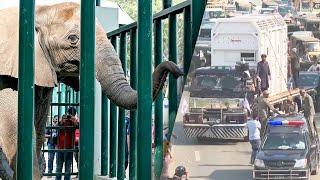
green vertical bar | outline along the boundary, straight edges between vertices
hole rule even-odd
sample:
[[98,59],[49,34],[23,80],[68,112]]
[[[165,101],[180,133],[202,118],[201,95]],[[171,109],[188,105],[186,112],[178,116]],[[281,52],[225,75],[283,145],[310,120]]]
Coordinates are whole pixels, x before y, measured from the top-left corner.
[[93,179],[94,165],[94,123],[95,115],[94,117],[95,107],[94,95],[95,93],[95,65],[94,61],[95,57],[95,0],[81,0],[81,51],[80,84],[80,112],[81,116],[80,131],[80,152],[79,175],[79,179],[84,180]]
[[101,141],[101,175],[104,176],[105,176],[109,174],[109,147],[110,149],[109,142],[109,101],[107,97],[103,92],[102,95],[102,121],[101,130],[102,134]]
[[[118,126],[117,107],[115,104],[111,103],[110,104],[110,145],[113,145],[111,146],[110,147],[110,177],[117,177],[117,172],[118,146],[117,148],[118,140]],[[117,37],[115,36],[111,38],[111,42],[115,49],[116,51],[117,49]]]
[[[125,114],[125,109],[121,108],[119,108],[119,119],[118,124],[119,122],[118,139],[118,171],[118,179],[124,179],[125,177],[125,149],[126,133]],[[120,58],[122,65],[122,66],[124,73],[125,77],[126,75],[126,71],[127,67],[126,63],[126,53],[127,49],[126,42],[127,44],[126,37],[126,33],[121,33],[120,38]]]
[[19,29],[19,73],[18,90],[19,94],[18,99],[18,143],[17,166],[17,179],[33,180],[33,163],[38,163],[33,161],[33,131],[34,109],[34,41],[34,18],[35,2],[34,0],[26,1],[20,0]]
[[[155,102],[155,154],[155,179],[160,179],[163,163],[163,95],[162,91],[161,91]],[[157,67],[162,61],[163,52],[162,33],[162,23],[161,19],[159,19],[155,21],[155,28],[154,49],[155,67]]]
[[[130,111],[130,151],[129,156],[130,154],[129,160],[130,164],[129,165],[129,179],[132,180],[137,180],[137,115],[136,111]],[[130,84],[134,90],[135,89],[137,88],[137,60],[136,55],[137,57],[136,50],[137,52],[136,46],[137,48],[136,28],[132,29],[131,28],[130,35]]]
[[192,50],[194,49],[198,36],[199,31],[202,20],[202,19],[204,12],[206,6],[207,0],[192,0],[191,9],[192,7],[192,15],[191,13],[192,19]]
[[100,6],[101,4],[101,0],[96,0],[96,6]]
[[171,7],[172,3],[172,0],[163,0],[163,9],[167,9],[167,8]]
[[191,10],[190,6],[187,6],[184,10],[184,83],[186,83],[186,81],[190,65],[192,57],[192,46],[191,33],[192,29],[191,24],[191,14],[190,10]]
[[137,24],[138,28],[138,88],[138,150],[138,180],[152,180],[152,160],[151,155],[152,129],[152,83],[152,75],[151,71],[152,67],[152,6],[152,0],[138,0],[138,20]]
[[[177,80],[170,73],[169,80],[169,127],[168,136],[169,140],[171,138],[171,134],[173,130],[176,116],[178,107],[177,100]],[[170,14],[169,17],[169,60],[175,63],[177,63],[177,36],[176,19],[176,15],[174,14]]]

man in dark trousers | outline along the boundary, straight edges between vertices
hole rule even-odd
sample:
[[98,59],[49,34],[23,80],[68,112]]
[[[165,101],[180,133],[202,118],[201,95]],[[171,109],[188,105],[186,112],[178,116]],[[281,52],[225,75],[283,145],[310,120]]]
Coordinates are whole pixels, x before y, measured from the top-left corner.
[[260,78],[261,82],[261,92],[268,90],[269,86],[269,82],[271,75],[269,65],[266,59],[268,57],[264,54],[262,54],[261,57],[261,61],[258,63],[257,68],[257,76]]

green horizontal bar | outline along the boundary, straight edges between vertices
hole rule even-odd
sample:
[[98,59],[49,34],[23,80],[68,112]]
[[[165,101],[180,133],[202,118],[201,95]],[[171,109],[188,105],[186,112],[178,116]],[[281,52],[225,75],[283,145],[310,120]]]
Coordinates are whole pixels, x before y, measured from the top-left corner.
[[73,172],[75,173],[44,173],[41,175],[46,176],[52,176],[65,175],[78,175],[78,172]]
[[49,130],[52,129],[79,129],[79,127],[71,126],[48,126],[45,128]]
[[40,151],[44,152],[79,152],[79,150],[77,149],[44,149]]
[[[154,21],[158,19],[166,19],[171,14],[176,14],[183,13],[184,9],[185,8],[191,5],[191,4],[190,0],[188,0],[166,9],[161,11],[161,12],[155,14],[153,20]],[[119,35],[124,32],[129,32],[132,28],[136,28],[137,27],[137,23],[135,22],[130,24],[129,24],[119,28],[115,30],[108,33],[107,34],[108,37],[110,38],[110,37]]]
[[78,106],[81,104],[77,103],[51,103],[51,106]]

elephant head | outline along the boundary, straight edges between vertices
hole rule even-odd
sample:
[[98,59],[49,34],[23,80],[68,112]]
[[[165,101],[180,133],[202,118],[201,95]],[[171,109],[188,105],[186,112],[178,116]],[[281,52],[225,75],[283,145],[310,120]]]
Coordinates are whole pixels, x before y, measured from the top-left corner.
[[[35,84],[44,87],[55,87],[59,81],[63,82],[71,86],[77,90],[79,87],[78,77],[79,73],[80,55],[80,6],[75,3],[63,3],[50,6],[41,6],[36,8],[35,33]],[[107,39],[106,34],[101,25],[97,21],[96,26],[96,52],[95,56],[96,74],[96,79],[100,82],[103,91],[114,104],[127,109],[134,109],[137,105],[137,92],[130,87],[124,75],[120,60],[110,41]],[[2,18],[0,21],[0,64],[2,64],[0,68],[0,75],[18,78],[18,25],[18,14],[17,9],[8,9],[0,12],[0,16],[5,17],[5,16],[13,18]],[[176,78],[183,74],[180,70],[173,62],[165,61],[156,68],[153,74],[153,99],[155,99],[163,85],[169,72]]]

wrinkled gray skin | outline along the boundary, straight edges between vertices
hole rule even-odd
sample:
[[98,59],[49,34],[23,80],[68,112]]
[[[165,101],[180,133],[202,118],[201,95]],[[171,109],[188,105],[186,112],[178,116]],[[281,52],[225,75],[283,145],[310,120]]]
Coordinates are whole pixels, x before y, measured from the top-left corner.
[[[50,105],[53,87],[59,82],[63,82],[77,90],[79,87],[78,79],[80,59],[80,13],[79,5],[74,3],[62,3],[57,5],[36,7],[36,41],[35,45],[36,49],[35,81],[36,85],[35,92],[35,121],[34,121],[36,136],[36,154],[35,158],[39,157],[42,145],[44,141],[44,135],[46,119]],[[2,148],[0,152],[0,177],[4,179],[12,179],[12,172],[8,170],[6,163],[14,170],[15,166],[15,158],[17,146],[17,84],[17,56],[9,56],[16,55],[18,51],[17,46],[17,32],[12,32],[18,25],[16,20],[18,15],[17,9],[0,10],[0,64],[6,64],[0,67],[0,127],[3,126],[6,133],[0,133],[0,147]],[[124,75],[121,63],[113,47],[107,38],[106,34],[97,21],[96,28],[96,78],[100,82],[103,91],[113,103],[126,109],[135,109],[137,105],[137,92],[130,87]],[[177,78],[183,74],[174,63],[166,61],[159,65],[155,70],[153,74],[153,100],[156,98],[164,84],[168,73],[172,73]],[[34,163],[34,179],[39,179],[38,163]],[[9,99],[13,102],[10,106],[6,103]],[[4,28],[11,28],[8,31]],[[2,50],[6,54],[1,54]],[[39,162],[36,158],[34,161]]]

